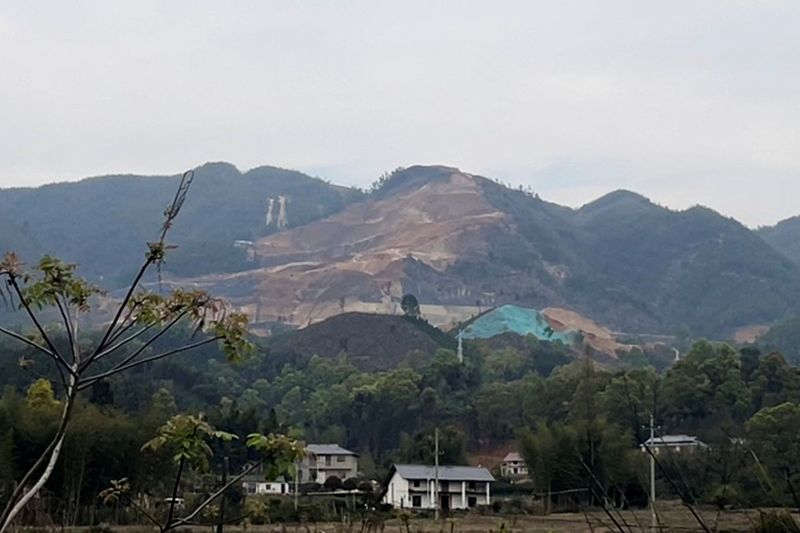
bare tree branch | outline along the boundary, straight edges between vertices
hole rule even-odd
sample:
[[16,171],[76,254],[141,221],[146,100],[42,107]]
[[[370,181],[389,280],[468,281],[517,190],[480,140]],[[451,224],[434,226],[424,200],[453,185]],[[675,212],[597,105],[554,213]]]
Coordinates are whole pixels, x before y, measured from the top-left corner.
[[161,530],[163,525],[151,514],[142,507],[137,504],[132,498],[128,497],[128,503],[132,506],[140,513],[152,523]]
[[[156,334],[134,352],[130,354],[114,366],[111,370],[114,371],[122,367],[133,360],[165,333],[172,327],[182,318],[188,313],[188,310],[180,313],[175,317]],[[83,371],[90,366],[92,362],[90,358],[83,366]]]
[[141,302],[137,301],[130,305],[126,314],[118,324],[117,331],[113,332],[106,344],[109,344],[114,342],[129,329],[136,324],[136,319],[134,316],[134,312],[141,306]]
[[259,466],[265,461],[262,460],[252,464],[212,494],[205,500],[191,513],[185,517],[177,520],[171,524],[167,524],[165,531],[167,530],[176,528],[186,524],[192,520],[206,507],[231,487]]
[[215,336],[192,344],[187,345],[165,352],[123,365],[102,373],[87,378],[77,387],[80,391],[93,385],[99,381],[106,378],[129,369],[151,362],[185,351],[189,350],[220,340],[222,337]]
[[55,355],[48,349],[22,335],[12,331],[0,326],[0,332],[18,340],[42,352],[50,357],[55,359]]
[[77,376],[76,370],[70,366],[70,365],[56,348],[40,323],[38,319],[25,298],[15,276],[9,274],[9,281],[27,313],[29,317],[43,338],[54,358],[70,372],[73,376]]
[[77,355],[75,351],[75,339],[73,338],[73,334],[71,321],[69,315],[67,311],[62,304],[57,295],[55,298],[56,305],[58,309],[67,332],[68,340],[72,353],[73,359],[73,363],[75,362]]
[[105,347],[113,331],[116,327],[134,292],[139,283],[154,260],[151,255],[148,255],[146,260],[138,272],[130,286],[113,319],[108,326],[101,341],[98,345],[95,351],[87,360],[87,365],[91,363]]
[[[150,324],[140,329],[135,333],[127,337],[123,340],[119,342],[99,353],[94,361],[98,361],[131,342],[152,328],[154,324]],[[88,365],[85,361],[81,366],[80,371],[85,370]],[[134,324],[132,322],[126,329],[127,329]]]

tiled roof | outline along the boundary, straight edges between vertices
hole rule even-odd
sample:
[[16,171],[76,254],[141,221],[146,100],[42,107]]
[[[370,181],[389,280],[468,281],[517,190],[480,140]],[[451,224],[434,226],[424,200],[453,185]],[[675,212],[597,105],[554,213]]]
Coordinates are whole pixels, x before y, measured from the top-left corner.
[[357,456],[356,453],[341,447],[337,444],[308,444],[305,448],[307,452],[316,455],[346,455]]
[[503,460],[504,462],[519,461],[523,461],[523,459],[519,453],[515,452],[510,452],[505,456]]
[[[482,467],[460,466],[439,466],[438,477],[442,481],[494,481],[493,477],[487,469]],[[424,465],[396,464],[394,467],[398,474],[406,479],[417,479],[432,480],[436,478],[435,466]]]
[[666,435],[654,437],[653,439],[648,439],[642,444],[650,446],[666,446],[689,445],[697,445],[704,446],[706,445],[695,436],[685,435],[681,434],[675,435]]

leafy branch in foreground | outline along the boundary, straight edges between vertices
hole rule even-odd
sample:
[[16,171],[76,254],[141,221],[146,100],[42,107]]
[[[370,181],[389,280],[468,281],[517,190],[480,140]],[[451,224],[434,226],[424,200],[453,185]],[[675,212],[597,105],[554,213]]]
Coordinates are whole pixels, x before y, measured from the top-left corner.
[[304,449],[298,442],[283,435],[249,434],[245,445],[258,455],[258,459],[245,466],[240,473],[225,482],[184,516],[179,518],[175,517],[181,482],[189,467],[199,472],[206,472],[209,467],[209,461],[213,454],[210,442],[214,440],[227,441],[238,439],[236,435],[214,429],[203,417],[183,414],[175,416],[158,429],[158,434],[143,446],[144,450],[157,451],[163,449],[168,450],[176,467],[176,473],[166,518],[162,520],[137,503],[130,495],[130,486],[125,479],[112,481],[111,486],[100,493],[100,498],[106,503],[115,503],[123,499],[159,529],[163,533],[183,526],[195,524],[194,520],[218,498],[238,483],[248,474],[260,467],[269,479],[288,472],[294,463],[303,457]]
[[[230,311],[223,301],[199,290],[176,289],[166,296],[144,289],[141,284],[148,272],[159,268],[171,246],[166,243],[166,237],[180,211],[193,178],[193,172],[183,174],[177,193],[167,208],[158,241],[147,243],[145,258],[109,321],[104,327],[100,341],[90,347],[82,343],[79,335],[81,318],[92,312],[93,297],[101,294],[101,290],[76,274],[76,266],[49,256],[44,257],[29,271],[14,252],[7,252],[0,263],[0,296],[5,303],[16,305],[30,321],[34,332],[25,335],[0,327],[0,332],[34,349],[46,357],[55,366],[63,392],[61,417],[55,434],[33,465],[15,485],[0,515],[0,533],[5,533],[19,514],[50,478],[61,453],[78,393],[108,378],[146,364],[212,343],[218,343],[229,361],[237,361],[253,348],[247,339],[247,316]],[[194,333],[190,343],[165,351],[156,351],[158,339],[179,324],[190,326]],[[68,345],[65,349],[45,326],[45,319],[55,315],[60,330],[66,332]],[[24,359],[19,363],[28,366],[31,361]]]

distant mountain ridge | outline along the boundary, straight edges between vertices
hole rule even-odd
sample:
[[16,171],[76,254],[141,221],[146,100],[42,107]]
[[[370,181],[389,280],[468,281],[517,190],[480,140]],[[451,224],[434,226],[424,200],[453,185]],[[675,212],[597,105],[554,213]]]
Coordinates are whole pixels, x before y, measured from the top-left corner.
[[760,236],[775,248],[783,253],[795,263],[800,264],[800,216],[795,216],[780,222],[774,226],[763,227],[757,230]]
[[[224,162],[202,165],[170,240],[180,247],[169,257],[163,271],[166,284],[202,286],[228,298],[259,322],[302,326],[345,312],[398,313],[401,294],[415,293],[430,321],[446,327],[504,302],[539,309],[552,306],[575,310],[613,328],[629,332],[685,332],[713,336],[728,335],[737,328],[757,324],[769,324],[799,313],[800,268],[765,230],[754,231],[707,208],[697,207],[682,211],[668,210],[631,191],[615,191],[577,209],[550,203],[531,193],[509,189],[490,179],[442,166],[415,166],[392,173],[371,193],[341,187],[292,171],[263,166],[244,173]],[[49,252],[82,264],[82,271],[112,288],[122,284],[161,222],[161,213],[174,192],[176,177],[117,176],[29,189],[0,190],[0,221],[9,221],[0,234],[0,248],[23,248],[27,257]],[[285,226],[277,223],[280,209],[284,209]]]
[[[79,263],[84,274],[112,288],[126,283],[144,253],[144,243],[156,236],[163,218],[163,210],[175,194],[179,176],[151,176],[118,175],[90,178],[76,182],[51,184],[36,188],[0,189],[0,222],[8,218],[15,226],[0,225],[0,250],[19,249],[29,260],[45,253],[54,254],[66,260]],[[171,241],[180,244],[164,265],[165,272],[180,276],[192,276],[209,273],[237,271],[248,267],[246,250],[232,247],[234,240],[253,240],[281,229],[274,223],[267,227],[265,218],[269,197],[276,203],[279,196],[287,197],[288,228],[329,215],[363,196],[358,190],[332,185],[299,172],[265,166],[242,173],[229,163],[208,163],[195,169],[194,183],[170,235]],[[25,236],[25,243],[19,243],[21,230]]]

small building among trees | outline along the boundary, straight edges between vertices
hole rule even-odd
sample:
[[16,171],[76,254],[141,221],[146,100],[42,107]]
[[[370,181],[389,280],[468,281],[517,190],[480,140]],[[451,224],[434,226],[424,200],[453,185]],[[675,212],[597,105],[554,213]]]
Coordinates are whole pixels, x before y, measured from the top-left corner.
[[680,452],[693,451],[700,449],[707,449],[708,445],[700,440],[695,436],[680,434],[668,435],[657,436],[646,440],[640,447],[643,452],[647,454],[647,448],[651,449],[653,453],[657,454],[664,450],[680,453]]
[[291,493],[291,488],[289,484],[282,479],[271,481],[266,480],[262,474],[252,474],[242,478],[242,487],[247,495],[259,495],[263,494],[278,495],[285,495]]
[[513,479],[517,479],[527,477],[529,474],[529,470],[525,461],[518,452],[509,452],[504,458],[500,466],[500,472],[502,477]]

